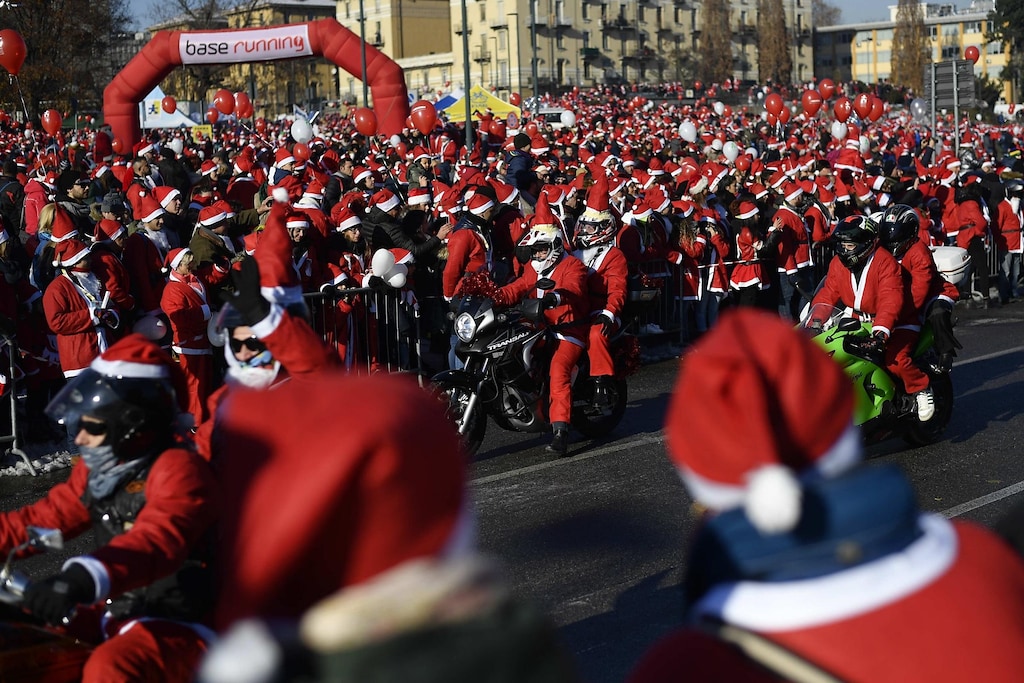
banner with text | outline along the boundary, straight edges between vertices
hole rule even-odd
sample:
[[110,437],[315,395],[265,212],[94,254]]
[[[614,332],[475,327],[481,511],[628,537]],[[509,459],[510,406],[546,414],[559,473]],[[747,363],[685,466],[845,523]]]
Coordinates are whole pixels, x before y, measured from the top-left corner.
[[179,51],[183,64],[220,64],[278,60],[312,55],[307,24],[299,24],[268,28],[213,32],[182,32],[179,37]]

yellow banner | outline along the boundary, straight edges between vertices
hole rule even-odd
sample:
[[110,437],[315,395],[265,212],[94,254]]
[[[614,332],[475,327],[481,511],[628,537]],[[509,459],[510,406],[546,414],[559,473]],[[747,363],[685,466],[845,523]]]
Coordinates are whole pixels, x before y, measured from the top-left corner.
[[209,124],[201,124],[190,128],[191,133],[194,141],[197,140],[197,134],[201,134],[204,139],[212,139],[213,135],[213,127]]

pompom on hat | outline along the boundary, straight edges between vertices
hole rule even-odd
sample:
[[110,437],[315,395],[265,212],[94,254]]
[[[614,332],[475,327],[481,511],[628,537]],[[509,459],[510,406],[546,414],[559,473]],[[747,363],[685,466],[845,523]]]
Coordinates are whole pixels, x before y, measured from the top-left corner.
[[834,477],[853,467],[861,458],[860,433],[853,425],[854,398],[851,383],[840,367],[813,341],[776,316],[760,311],[742,310],[723,316],[719,324],[691,349],[682,367],[667,412],[665,429],[667,450],[694,500],[715,512],[744,507],[751,522],[763,533],[779,533],[794,529],[801,515],[800,476]]

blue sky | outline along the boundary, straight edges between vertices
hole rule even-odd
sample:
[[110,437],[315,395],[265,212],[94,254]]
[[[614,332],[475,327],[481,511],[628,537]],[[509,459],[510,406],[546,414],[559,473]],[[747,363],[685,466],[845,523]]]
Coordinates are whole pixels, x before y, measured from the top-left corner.
[[[853,23],[869,21],[879,21],[888,19],[888,6],[897,4],[897,0],[830,0],[830,4],[841,8],[843,15],[842,19],[843,23]],[[132,15],[137,28],[142,28],[153,21],[153,8],[160,6],[163,0],[128,0],[129,11]],[[967,2],[960,0],[955,3],[959,6],[966,6]]]

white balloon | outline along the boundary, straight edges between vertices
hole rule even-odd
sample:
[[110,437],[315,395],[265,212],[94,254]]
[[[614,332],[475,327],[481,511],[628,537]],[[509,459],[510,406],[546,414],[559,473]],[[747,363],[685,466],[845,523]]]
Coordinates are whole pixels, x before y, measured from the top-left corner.
[[869,138],[862,134],[859,138],[859,149],[861,154],[866,154],[870,151],[871,143]]
[[842,140],[846,138],[848,129],[845,123],[838,121],[833,121],[831,128],[831,135],[837,140]]
[[720,116],[724,113],[725,109],[725,105],[720,101],[716,101],[713,106],[713,109],[716,115]]
[[694,142],[697,138],[697,131],[695,125],[689,121],[684,121],[679,128],[679,134],[686,142]]
[[380,249],[373,254],[371,262],[372,273],[383,278],[395,265],[395,258],[393,253],[386,249]]
[[769,113],[767,111],[763,111],[760,113],[760,117],[762,121],[767,121]]
[[574,112],[566,110],[561,113],[560,118],[561,124],[566,127],[570,128],[575,126],[577,118]]
[[734,162],[740,153],[740,149],[736,143],[732,140],[725,142],[722,148],[722,152],[725,157],[730,163]]
[[170,140],[167,144],[167,148],[173,151],[177,155],[181,155],[183,151],[183,139],[175,137]]
[[753,159],[757,159],[759,156],[758,150],[754,147],[748,147],[744,152]]
[[401,136],[396,133],[392,135],[389,139],[391,146],[397,148],[402,141]]
[[716,138],[712,140],[711,145],[712,148],[717,151],[722,151],[724,146],[721,140]]
[[293,122],[290,130],[292,138],[297,142],[302,143],[306,143],[313,138],[313,130],[311,125],[305,119],[299,118]]
[[406,283],[407,279],[408,269],[405,264],[398,263],[393,266],[386,279],[389,286],[396,289],[402,288]]

